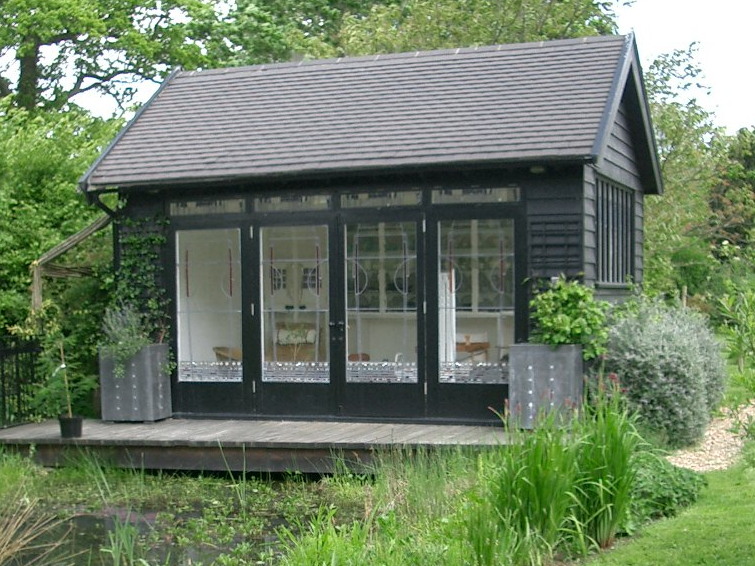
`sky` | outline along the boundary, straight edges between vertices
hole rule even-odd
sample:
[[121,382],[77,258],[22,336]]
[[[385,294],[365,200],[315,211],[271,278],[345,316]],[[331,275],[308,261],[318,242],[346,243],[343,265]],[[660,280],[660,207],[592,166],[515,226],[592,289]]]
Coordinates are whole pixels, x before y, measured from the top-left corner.
[[693,42],[698,42],[698,50],[695,58],[703,73],[701,82],[710,88],[710,95],[697,99],[701,106],[715,114],[714,123],[725,128],[728,133],[735,133],[738,129],[755,127],[755,63],[751,60],[755,52],[751,36],[755,17],[755,0],[639,0],[635,0],[632,6],[617,9],[620,34],[634,31],[643,68],[647,68],[658,55],[678,49],[685,49]]
[[[755,66],[751,58],[755,55],[754,43],[750,38],[755,20],[755,0],[635,0],[631,6],[617,8],[619,32],[623,34],[634,31],[643,68],[647,68],[657,56],[678,49],[686,49],[693,41],[698,43],[696,61],[703,71],[702,83],[710,88],[710,95],[701,94],[697,100],[703,108],[714,113],[714,123],[732,134],[741,128],[755,127]],[[77,100],[99,115],[110,116],[115,107],[103,100]],[[138,88],[137,102],[145,102],[158,87],[153,83],[145,83]]]

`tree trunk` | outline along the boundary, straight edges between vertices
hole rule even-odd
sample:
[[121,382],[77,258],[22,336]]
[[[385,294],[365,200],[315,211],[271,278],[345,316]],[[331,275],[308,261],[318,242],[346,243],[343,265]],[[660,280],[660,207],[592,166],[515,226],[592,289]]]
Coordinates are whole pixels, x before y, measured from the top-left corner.
[[38,97],[38,85],[39,73],[38,64],[40,47],[38,41],[34,40],[29,40],[19,51],[17,57],[20,67],[17,100],[17,106],[32,111],[36,108]]

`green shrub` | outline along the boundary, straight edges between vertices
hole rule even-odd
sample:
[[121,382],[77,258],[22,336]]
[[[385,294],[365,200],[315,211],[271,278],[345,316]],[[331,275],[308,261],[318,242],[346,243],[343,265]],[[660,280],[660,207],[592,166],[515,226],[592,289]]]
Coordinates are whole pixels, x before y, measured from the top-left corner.
[[593,359],[604,353],[607,336],[606,318],[610,303],[594,299],[594,290],[578,282],[561,277],[549,285],[547,289],[536,294],[530,303],[534,327],[530,338],[533,343],[549,344],[555,346],[566,344],[579,344],[583,346],[583,356],[585,360]]
[[577,471],[576,443],[570,431],[559,425],[554,413],[538,419],[538,427],[533,431],[513,434],[510,445],[502,447],[492,462],[492,471],[487,478],[489,497],[498,516],[506,519],[506,527],[514,528],[522,539],[536,535],[546,548],[554,548],[562,539],[562,529],[573,501],[572,493]]
[[[491,563],[478,557],[489,557],[492,544],[506,534],[509,553],[513,549],[527,557],[546,558],[555,551],[584,554],[594,549],[608,547],[629,516],[635,472],[635,456],[645,445],[635,427],[635,418],[627,410],[615,382],[603,383],[593,402],[567,424],[551,414],[539,419],[537,428],[532,431],[510,431],[511,442],[487,458],[481,475],[482,495],[480,501],[491,505],[494,513],[484,510],[476,514],[469,512],[470,517],[491,516],[498,518],[497,530],[488,528],[488,536],[475,538],[472,545],[479,564]],[[475,533],[485,532],[480,525],[475,524]],[[531,545],[521,545],[522,541],[530,541]]]
[[709,415],[718,409],[723,400],[727,384],[728,372],[721,342],[715,336],[712,331],[708,329],[706,324],[706,331],[701,333],[697,336],[701,357],[701,370],[703,374],[706,394],[706,401]]
[[637,460],[636,476],[632,491],[632,500],[631,521],[626,530],[631,531],[635,527],[652,520],[674,516],[682,509],[694,503],[699,496],[701,490],[707,483],[704,476],[691,470],[675,466],[659,454],[647,451],[640,454]]
[[755,397],[755,367],[747,368],[740,372],[735,366],[729,365],[729,377],[725,392],[725,396],[721,405],[735,409],[743,405],[749,404]]
[[636,410],[645,425],[661,437],[668,438],[670,446],[683,446],[693,444],[702,437],[712,410],[721,399],[726,375],[720,348],[703,315],[681,306],[671,307],[654,300],[638,298],[631,308],[627,309],[609,325],[609,341],[604,363],[604,371],[617,373],[625,390],[630,409]]
[[751,283],[743,285],[730,282],[726,286],[726,293],[719,297],[717,305],[718,309],[717,314],[721,322],[720,329],[726,339],[729,357],[736,362],[739,372],[744,372],[748,363],[752,366],[755,355],[755,290],[751,288]]

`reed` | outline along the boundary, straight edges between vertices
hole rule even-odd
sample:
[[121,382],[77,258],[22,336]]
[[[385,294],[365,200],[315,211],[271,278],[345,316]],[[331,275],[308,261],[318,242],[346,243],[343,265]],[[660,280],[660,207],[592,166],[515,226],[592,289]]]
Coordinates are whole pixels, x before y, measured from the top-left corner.
[[[37,498],[28,498],[22,485],[16,491],[6,495],[0,502],[0,565],[10,564],[41,565],[50,564],[51,556],[62,546],[69,531],[63,528],[63,521],[50,514],[39,512]],[[57,556],[61,561],[65,558]]]

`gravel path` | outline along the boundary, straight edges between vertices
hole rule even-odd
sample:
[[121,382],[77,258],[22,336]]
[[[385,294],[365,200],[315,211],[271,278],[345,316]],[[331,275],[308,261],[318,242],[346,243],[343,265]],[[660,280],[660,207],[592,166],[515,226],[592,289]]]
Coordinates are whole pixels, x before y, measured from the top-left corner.
[[702,472],[725,469],[734,463],[739,456],[744,440],[742,434],[736,432],[736,426],[737,419],[746,420],[748,416],[755,418],[755,403],[739,409],[736,415],[729,411],[722,416],[713,419],[709,425],[702,442],[697,446],[687,449],[677,451],[669,455],[669,461],[678,466]]

